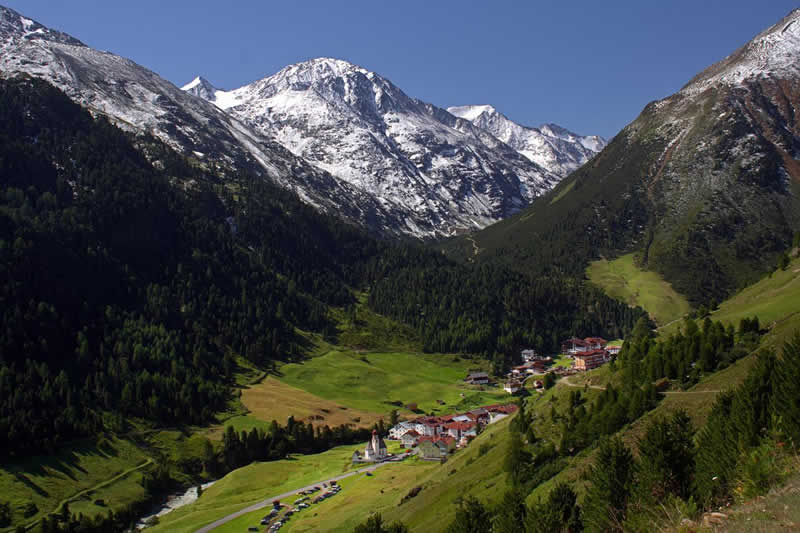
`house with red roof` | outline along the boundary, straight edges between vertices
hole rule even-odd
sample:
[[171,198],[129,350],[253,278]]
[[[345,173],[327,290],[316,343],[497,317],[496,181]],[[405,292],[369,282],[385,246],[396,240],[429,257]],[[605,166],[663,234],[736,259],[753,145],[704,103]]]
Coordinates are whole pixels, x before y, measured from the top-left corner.
[[412,429],[403,434],[400,439],[404,447],[409,448],[413,447],[417,445],[421,436],[417,431]]
[[461,440],[462,436],[468,433],[475,435],[477,434],[477,422],[451,422],[444,426],[448,435],[457,440]]
[[601,366],[609,360],[610,356],[604,349],[596,349],[588,351],[574,354],[574,368],[577,370],[586,371]]

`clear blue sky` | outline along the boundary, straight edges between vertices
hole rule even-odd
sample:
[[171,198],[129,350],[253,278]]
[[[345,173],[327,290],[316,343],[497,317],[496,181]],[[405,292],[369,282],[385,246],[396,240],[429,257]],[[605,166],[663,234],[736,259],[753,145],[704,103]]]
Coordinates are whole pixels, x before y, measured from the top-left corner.
[[729,54],[799,5],[785,0],[562,1],[447,0],[359,1],[334,0],[274,1],[136,0],[0,0],[4,4],[48,26],[67,32],[91,46],[131,58],[180,86],[200,74],[221,88],[234,88],[269,75],[289,64],[320,56],[331,56],[354,62],[387,77],[410,95],[438,105],[492,104],[512,119],[530,126],[552,121],[580,133],[612,136],[639,113],[648,102],[672,94],[701,69]]

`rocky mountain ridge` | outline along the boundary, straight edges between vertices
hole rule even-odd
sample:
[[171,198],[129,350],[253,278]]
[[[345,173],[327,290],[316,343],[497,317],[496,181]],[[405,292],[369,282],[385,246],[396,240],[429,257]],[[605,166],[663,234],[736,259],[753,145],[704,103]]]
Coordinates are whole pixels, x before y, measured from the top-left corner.
[[608,141],[597,135],[581,136],[555,124],[545,124],[537,128],[524,126],[511,120],[490,105],[451,106],[446,110],[454,115],[469,121],[490,133],[519,152],[525,157],[560,176],[565,177],[584,164],[605,147]]
[[437,107],[410,97],[388,80],[373,72],[342,60],[327,58],[319,58],[286,67],[272,76],[231,91],[219,91],[199,77],[183,89],[207,99],[259,132],[273,136],[295,154],[377,198],[388,210],[399,209],[417,215],[406,219],[407,231],[417,235],[428,227],[441,228],[443,235],[478,228],[514,213],[557,183],[562,176],[528,160],[484,130]]

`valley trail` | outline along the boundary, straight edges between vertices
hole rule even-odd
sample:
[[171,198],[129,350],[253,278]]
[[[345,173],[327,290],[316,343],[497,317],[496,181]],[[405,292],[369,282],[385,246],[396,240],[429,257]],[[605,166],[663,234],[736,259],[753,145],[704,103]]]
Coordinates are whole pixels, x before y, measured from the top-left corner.
[[226,516],[213,522],[212,523],[197,530],[196,533],[207,533],[222,525],[235,519],[241,516],[269,506],[276,500],[282,500],[298,493],[312,488],[323,483],[330,484],[331,481],[338,481],[355,475],[373,471],[382,466],[395,463],[402,459],[391,460],[371,465],[367,467],[324,480],[319,481],[281,494],[270,497]]

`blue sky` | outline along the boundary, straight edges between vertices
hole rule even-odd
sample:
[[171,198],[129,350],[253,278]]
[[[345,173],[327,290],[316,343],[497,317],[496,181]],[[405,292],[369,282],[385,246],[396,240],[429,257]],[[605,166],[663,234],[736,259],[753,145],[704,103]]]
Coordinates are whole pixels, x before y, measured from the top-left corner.
[[132,3],[103,0],[0,0],[4,4],[50,27],[65,31],[91,46],[131,58],[180,86],[200,74],[221,88],[234,88],[274,73],[286,65],[319,56],[331,56],[354,62],[389,78],[410,95],[440,106],[490,103],[512,119],[530,126],[552,121],[579,133],[612,136],[635,117],[648,102],[671,94],[702,69],[730,53],[799,5],[785,0],[696,0],[607,2],[426,0],[382,1],[270,1],[138,0]]

